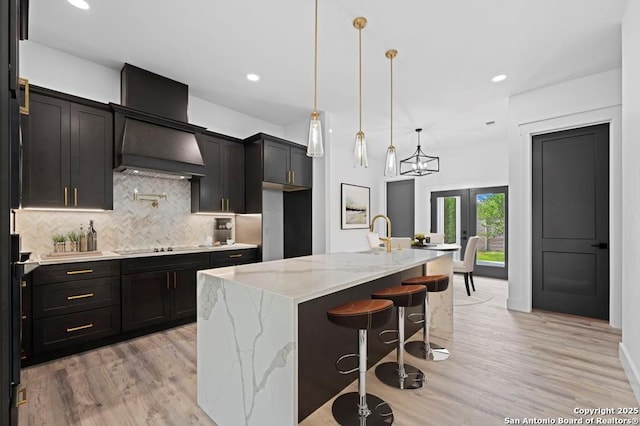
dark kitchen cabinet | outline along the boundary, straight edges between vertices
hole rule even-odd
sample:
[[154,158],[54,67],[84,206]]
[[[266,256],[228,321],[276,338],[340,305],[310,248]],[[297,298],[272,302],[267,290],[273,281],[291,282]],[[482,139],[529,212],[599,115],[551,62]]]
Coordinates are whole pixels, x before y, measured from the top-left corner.
[[106,105],[37,87],[31,86],[29,107],[30,113],[21,117],[21,125],[23,145],[23,165],[22,207],[83,208],[113,209],[112,157],[113,142],[112,114]]
[[198,270],[205,269],[208,265],[208,253],[198,253],[135,258],[122,260],[122,299],[123,331],[131,331],[186,318],[195,318],[196,310],[196,274]]
[[[245,187],[246,213],[262,213],[262,193],[263,189],[284,191],[285,192],[311,190],[313,177],[313,159],[306,156],[306,147],[266,134],[260,133],[245,139],[245,156],[246,178]],[[310,211],[311,205],[304,207]]]
[[242,264],[255,263],[258,259],[258,251],[255,247],[250,249],[239,249],[215,251],[210,254],[210,266],[213,268],[242,265]]
[[[39,266],[31,275],[31,306],[33,355],[42,355],[48,352],[68,348],[121,333],[120,288],[120,261],[93,261]],[[27,289],[30,282],[26,281]]]
[[192,212],[226,212],[243,213],[245,209],[245,181],[244,146],[241,141],[222,135],[207,132],[198,136],[198,141],[205,164],[205,176],[192,180]]
[[292,185],[309,188],[312,186],[312,159],[306,156],[306,149],[295,146],[291,144],[268,140],[264,140],[264,148],[263,181],[286,185]]
[[148,272],[146,273],[124,275],[122,278],[122,300],[123,330],[127,331],[142,328],[169,321],[171,318],[171,301],[169,296],[171,276],[169,272]]

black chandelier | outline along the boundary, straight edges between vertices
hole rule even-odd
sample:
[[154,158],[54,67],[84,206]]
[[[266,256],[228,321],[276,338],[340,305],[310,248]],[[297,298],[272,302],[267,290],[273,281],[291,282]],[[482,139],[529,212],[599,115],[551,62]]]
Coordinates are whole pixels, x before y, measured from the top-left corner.
[[426,155],[421,149],[420,140],[420,132],[423,130],[419,128],[415,130],[418,135],[418,142],[417,149],[412,156],[400,161],[400,175],[421,176],[428,175],[439,172],[439,157]]

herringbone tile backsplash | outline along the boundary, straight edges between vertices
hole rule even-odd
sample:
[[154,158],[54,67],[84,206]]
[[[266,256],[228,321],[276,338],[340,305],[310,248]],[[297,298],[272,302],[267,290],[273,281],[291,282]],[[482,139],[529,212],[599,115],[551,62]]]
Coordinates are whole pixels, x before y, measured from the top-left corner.
[[[98,234],[98,250],[105,251],[163,246],[196,245],[203,243],[207,234],[211,235],[211,227],[215,217],[211,215],[197,215],[191,213],[191,193],[189,181],[184,181],[124,175],[114,171],[114,194],[113,211],[96,212],[16,210],[16,232],[20,233],[22,238],[22,250],[44,255],[52,251],[52,234],[65,233],[73,229],[79,229],[81,224],[86,229],[90,220],[94,220],[94,226]],[[150,201],[133,201],[133,195],[135,187],[142,194],[159,194],[166,193],[168,199],[159,201],[159,207],[153,208]]]

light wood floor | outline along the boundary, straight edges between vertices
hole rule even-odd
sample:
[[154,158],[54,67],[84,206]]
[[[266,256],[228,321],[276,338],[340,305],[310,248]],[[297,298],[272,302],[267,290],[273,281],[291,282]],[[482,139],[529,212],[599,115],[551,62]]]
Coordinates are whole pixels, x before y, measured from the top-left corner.
[[[453,354],[449,360],[437,363],[418,360],[408,355],[406,360],[428,373],[429,386],[417,391],[401,391],[387,387],[378,381],[371,370],[368,375],[368,390],[388,401],[394,410],[397,425],[505,425],[505,419],[574,417],[574,408],[634,407],[638,405],[618,359],[620,332],[609,327],[607,322],[545,312],[523,314],[506,310],[506,281],[476,278],[477,294],[467,299],[460,277],[455,277],[455,333],[451,336],[434,336],[433,340],[448,347]],[[28,390],[28,403],[20,408],[20,425],[214,425],[196,404],[196,328],[193,324],[25,369],[21,375]],[[303,422],[304,426],[333,424],[330,408],[331,400]]]

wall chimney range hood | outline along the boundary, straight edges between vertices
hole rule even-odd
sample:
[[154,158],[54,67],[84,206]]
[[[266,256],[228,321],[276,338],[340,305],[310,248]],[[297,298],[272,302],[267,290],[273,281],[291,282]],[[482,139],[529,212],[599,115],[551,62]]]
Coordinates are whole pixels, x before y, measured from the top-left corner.
[[195,134],[201,133],[205,128],[188,124],[187,119],[188,86],[125,63],[121,73],[121,101],[123,105],[111,104],[114,111],[115,143],[115,170],[131,174],[170,178],[181,178],[204,175],[204,163]]

